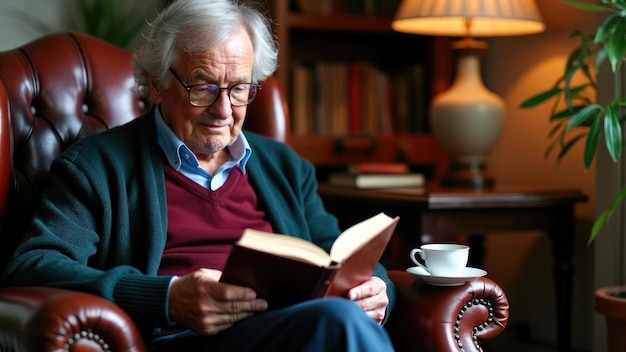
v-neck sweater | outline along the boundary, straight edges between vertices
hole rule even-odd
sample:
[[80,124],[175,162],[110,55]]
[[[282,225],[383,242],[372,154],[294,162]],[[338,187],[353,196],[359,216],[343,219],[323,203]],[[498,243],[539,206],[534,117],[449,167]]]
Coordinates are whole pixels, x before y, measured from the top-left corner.
[[265,219],[265,212],[258,209],[258,201],[246,175],[237,167],[232,170],[225,184],[216,190],[206,189],[181,173],[166,165],[165,174],[168,226],[166,243],[158,273],[158,275],[173,275],[182,276],[202,268],[222,270],[234,243],[239,239],[246,227],[271,232],[271,226]]

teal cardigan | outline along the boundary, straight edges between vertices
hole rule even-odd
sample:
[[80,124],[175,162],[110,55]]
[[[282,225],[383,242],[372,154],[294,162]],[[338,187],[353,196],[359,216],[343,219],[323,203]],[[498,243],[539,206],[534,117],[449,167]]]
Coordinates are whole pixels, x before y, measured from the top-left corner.
[[[156,132],[153,111],[127,124],[76,142],[53,162],[45,195],[24,241],[17,250],[3,277],[3,285],[20,286],[48,286],[74,289],[99,295],[115,303],[127,312],[144,333],[167,323],[165,313],[168,287],[171,277],[156,276],[167,235],[165,185],[162,155],[156,140]],[[244,132],[253,151],[246,167],[250,182],[258,197],[260,206],[265,210],[274,231],[303,238],[329,249],[340,230],[336,218],[326,211],[318,194],[314,167],[284,144],[250,132]],[[386,281],[392,308],[396,292],[383,267],[379,265],[374,274]]]

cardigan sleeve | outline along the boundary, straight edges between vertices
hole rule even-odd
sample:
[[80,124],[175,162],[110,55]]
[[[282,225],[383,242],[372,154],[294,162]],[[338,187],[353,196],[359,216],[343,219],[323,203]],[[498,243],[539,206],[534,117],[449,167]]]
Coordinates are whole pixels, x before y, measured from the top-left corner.
[[97,294],[121,306],[144,331],[166,323],[165,307],[170,277],[157,277],[156,272],[165,241],[164,185],[161,172],[158,168],[158,155],[140,152],[150,148],[145,139],[146,128],[139,119],[125,127],[105,132],[97,136],[74,143],[68,150],[53,162],[48,178],[49,182],[39,208],[29,229],[6,270],[3,284],[15,286],[50,286],[77,290]]

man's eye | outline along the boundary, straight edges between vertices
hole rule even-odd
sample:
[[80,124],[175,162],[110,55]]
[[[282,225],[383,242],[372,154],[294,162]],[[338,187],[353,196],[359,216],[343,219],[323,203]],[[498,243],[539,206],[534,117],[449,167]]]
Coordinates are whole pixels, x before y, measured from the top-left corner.
[[237,93],[243,93],[247,91],[248,89],[248,85],[243,84],[239,84],[232,87],[231,90]]
[[211,93],[215,91],[215,89],[210,86],[206,85],[202,85],[204,86],[196,86],[195,89],[196,93],[201,94],[206,94]]

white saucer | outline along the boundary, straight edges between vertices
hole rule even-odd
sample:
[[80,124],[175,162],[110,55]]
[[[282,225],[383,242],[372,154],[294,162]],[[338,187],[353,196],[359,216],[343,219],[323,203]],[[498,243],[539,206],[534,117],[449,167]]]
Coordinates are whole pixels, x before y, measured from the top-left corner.
[[458,276],[452,277],[433,276],[427,271],[424,268],[417,266],[409,268],[406,271],[419,277],[428,283],[432,285],[439,286],[457,286],[461,285],[478,277],[486,276],[487,272],[481,269],[469,267],[465,268],[462,274]]

